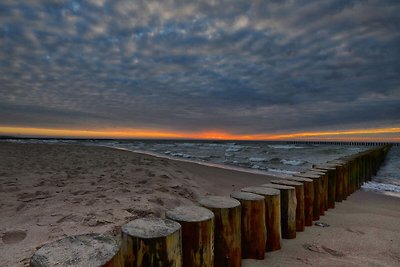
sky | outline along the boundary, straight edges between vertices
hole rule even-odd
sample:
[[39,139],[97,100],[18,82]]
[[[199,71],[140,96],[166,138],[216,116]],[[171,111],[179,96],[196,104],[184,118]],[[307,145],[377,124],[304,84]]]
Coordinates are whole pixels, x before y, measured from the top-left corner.
[[362,140],[384,139],[400,141],[400,0],[354,0],[294,1],[290,0],[250,1],[246,0],[230,1],[209,0],[205,1],[73,0],[1,0],[0,5],[0,134],[43,136],[63,136],[236,139],[350,138]]

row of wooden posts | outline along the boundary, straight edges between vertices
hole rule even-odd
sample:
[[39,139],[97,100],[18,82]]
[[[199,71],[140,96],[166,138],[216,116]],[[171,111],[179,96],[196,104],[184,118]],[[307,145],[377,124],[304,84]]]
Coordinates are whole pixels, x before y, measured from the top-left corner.
[[130,222],[122,227],[122,237],[118,240],[107,236],[94,234],[71,236],[43,246],[33,256],[30,263],[31,267],[66,266],[93,266],[120,267],[132,266],[137,267],[186,266],[190,267],[203,266],[223,267],[228,266],[241,266],[241,258],[264,259],[265,252],[281,249],[283,239],[292,239],[296,237],[296,232],[303,232],[306,226],[310,226],[330,209],[335,207],[335,202],[341,202],[358,189],[375,174],[391,146],[380,146],[349,156],[314,166],[306,172],[290,176],[285,176],[272,180],[266,184],[244,188],[228,197],[220,196],[208,196],[199,201],[200,206],[188,206],[178,207],[166,213],[166,218],[141,218]]

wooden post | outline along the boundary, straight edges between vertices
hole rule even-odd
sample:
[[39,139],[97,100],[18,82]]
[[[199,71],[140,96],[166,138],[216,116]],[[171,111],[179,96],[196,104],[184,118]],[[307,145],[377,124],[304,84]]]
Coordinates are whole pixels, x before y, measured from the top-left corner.
[[265,220],[267,230],[267,234],[266,251],[273,251],[281,249],[282,236],[281,231],[281,219],[280,196],[280,191],[272,188],[252,186],[241,189],[241,191],[254,193],[260,195],[264,197],[266,213]]
[[323,181],[321,175],[319,174],[314,173],[310,172],[306,172],[306,173],[295,174],[295,177],[311,179],[313,180],[314,197],[313,204],[313,220],[319,220],[321,215],[324,215],[324,198],[323,189],[324,191],[323,185]]
[[30,261],[30,267],[41,267],[64,266],[82,266],[105,267],[122,267],[124,266],[118,254],[120,247],[119,243],[113,238],[99,234],[86,234],[84,235],[70,236],[44,245],[35,252]]
[[347,198],[350,194],[350,176],[351,160],[351,156],[347,156],[340,158],[340,161],[344,163],[342,164],[343,170],[343,175],[342,173],[343,179],[343,200],[346,200]]
[[313,219],[313,215],[314,195],[314,184],[313,179],[298,177],[292,176],[294,177],[286,177],[285,179],[287,180],[299,182],[303,184],[304,188],[304,210],[305,226],[312,226]]
[[322,190],[321,188],[322,196],[322,200],[320,208],[320,215],[324,215],[326,213],[324,212],[328,210],[328,174],[326,170],[316,169],[313,168],[306,171],[308,173],[313,173],[319,175],[322,182]]
[[214,213],[215,217],[214,246],[214,266],[229,267],[241,267],[241,209],[240,202],[232,198],[220,196],[208,196],[198,201],[202,206],[209,209]]
[[179,223],[168,219],[152,218],[141,218],[132,221],[122,226],[122,237],[121,252],[124,263],[124,266],[140,267],[143,266],[159,267],[163,266],[180,267],[182,266],[181,227]]
[[343,200],[343,190],[344,184],[343,186],[344,180],[345,165],[346,163],[344,161],[340,160],[335,160],[328,162],[328,164],[332,164],[336,166],[336,188],[335,201],[338,202],[342,202]]
[[291,181],[282,179],[278,179],[269,181],[273,184],[277,184],[295,187],[296,199],[297,204],[296,207],[296,231],[303,232],[305,229],[304,198],[304,187],[303,183],[295,182],[297,181]]
[[267,237],[265,219],[265,202],[263,196],[252,193],[239,191],[240,192],[232,192],[231,197],[238,200],[241,204],[241,237],[242,255],[242,259],[264,259],[264,255],[266,250],[266,241]]
[[351,157],[350,162],[349,160],[350,165],[349,174],[349,195],[353,193],[355,191],[356,185],[356,161],[355,157]]
[[281,194],[280,193],[281,199],[281,223],[282,237],[286,239],[292,239],[296,238],[296,208],[297,204],[295,188],[290,186],[286,186],[282,185],[269,183],[270,184],[263,184],[262,186],[266,187],[280,190]]
[[200,266],[209,267],[214,266],[214,214],[209,210],[205,208],[196,206],[181,206],[166,212],[166,216],[167,218],[178,222],[182,228],[182,252],[183,266],[202,267]]
[[328,179],[328,210],[329,208],[333,208],[335,207],[336,187],[336,167],[333,166],[328,164],[320,164],[322,165],[317,165],[313,167],[316,169],[325,170],[327,171]]

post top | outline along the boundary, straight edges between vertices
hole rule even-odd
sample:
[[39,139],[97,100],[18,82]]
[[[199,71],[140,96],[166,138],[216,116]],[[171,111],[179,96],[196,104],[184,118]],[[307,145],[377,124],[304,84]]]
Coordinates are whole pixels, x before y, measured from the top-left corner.
[[172,234],[177,231],[181,228],[180,224],[174,221],[168,219],[154,218],[140,218],[130,222],[121,227],[122,232],[128,235],[145,239],[148,239],[168,236],[168,235]]
[[317,169],[330,170],[336,170],[336,168],[334,164],[331,164],[325,163],[323,164],[316,165],[313,167]]
[[292,176],[294,177],[285,178],[288,180],[290,180],[300,182],[312,182],[313,180],[309,178],[303,177],[298,177]]
[[309,173],[308,172],[312,173],[325,174],[329,171],[325,169],[320,169],[312,168],[305,171],[305,172]]
[[305,172],[307,173],[302,173],[296,174],[297,177],[308,178],[320,178],[322,174],[315,173],[309,172]]
[[263,187],[268,187],[281,190],[293,190],[291,189],[295,190],[295,187],[291,186],[281,185],[280,184],[266,183],[267,184],[262,184]]
[[341,165],[345,165],[347,162],[343,160],[336,159],[336,160],[329,161],[328,163],[333,164]]
[[276,189],[260,186],[252,186],[250,187],[242,188],[241,191],[253,193],[261,195],[266,196],[280,195],[280,191]]
[[286,180],[282,179],[277,179],[275,180],[271,180],[271,183],[274,184],[278,184],[290,186],[301,186],[302,184],[302,183],[295,181]]
[[44,245],[35,252],[30,261],[30,266],[37,267],[35,266],[45,267],[58,266],[62,267],[65,266],[84,267],[88,266],[99,267],[104,265],[110,261],[116,254],[119,250],[119,243],[114,238],[99,234],[86,234],[82,235],[70,236]]
[[253,201],[260,200],[264,200],[264,197],[261,195],[255,194],[255,193],[240,191],[236,191],[231,194],[231,197],[240,200],[255,200]]
[[200,222],[209,220],[213,218],[214,218],[214,216],[213,212],[205,208],[197,206],[180,206],[166,212],[166,217],[173,220],[187,222]]
[[208,196],[203,198],[198,202],[203,206],[209,208],[236,208],[234,207],[240,206],[240,202],[237,200],[229,197],[223,196]]

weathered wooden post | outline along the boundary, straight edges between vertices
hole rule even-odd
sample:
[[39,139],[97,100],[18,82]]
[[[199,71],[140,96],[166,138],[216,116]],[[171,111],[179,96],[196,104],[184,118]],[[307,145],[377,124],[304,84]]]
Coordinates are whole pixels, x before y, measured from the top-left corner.
[[118,241],[111,237],[99,234],[86,234],[84,235],[70,236],[44,245],[35,252],[30,261],[30,267],[42,267],[65,266],[80,266],[103,267],[121,267],[125,266],[119,256],[120,245]]
[[303,183],[281,179],[276,179],[278,180],[271,180],[270,182],[273,184],[277,184],[295,187],[296,199],[297,204],[296,207],[296,231],[303,232],[305,229],[305,223],[304,202],[304,187]]
[[360,155],[356,155],[355,159],[356,163],[356,174],[355,176],[356,180],[355,191],[359,189],[360,189],[361,185],[361,174],[360,176],[361,162],[359,156]]
[[206,267],[210,267],[214,266],[214,214],[208,209],[196,206],[181,206],[166,212],[166,216],[167,218],[178,222],[182,228],[182,252],[183,266],[200,267],[202,266]]
[[327,171],[328,179],[328,209],[330,208],[334,208],[335,206],[336,192],[336,167],[325,163],[326,164],[322,164],[314,166],[315,169],[325,170]]
[[154,218],[141,218],[132,221],[122,226],[122,232],[121,255],[124,262],[124,266],[139,267],[146,266],[155,267],[159,267],[163,266],[167,267],[178,267],[182,266],[181,227],[179,223],[168,219]]
[[329,161],[328,164],[331,164],[336,166],[336,191],[335,198],[336,202],[342,202],[343,200],[344,175],[345,171],[345,165],[346,163],[342,160],[332,160],[334,161]]
[[265,220],[265,201],[263,196],[247,192],[239,191],[231,193],[231,197],[238,200],[241,204],[241,237],[242,255],[242,259],[264,259],[266,248],[266,242],[267,236]]
[[310,173],[317,174],[319,175],[322,182],[322,187],[321,191],[322,195],[322,200],[320,208],[320,215],[324,215],[326,213],[324,212],[328,210],[328,174],[326,170],[316,169],[312,168],[308,170],[307,169],[306,173]]
[[[351,195],[352,191],[352,173],[353,157],[351,156],[346,156],[341,159],[346,161],[346,162],[347,180],[346,178],[345,183],[346,184],[346,179],[347,181],[347,186],[346,195],[347,197]],[[346,185],[344,186],[346,187]]]
[[280,190],[281,202],[281,223],[282,237],[286,239],[292,239],[296,238],[296,208],[297,204],[295,188],[291,186],[287,186],[276,184],[268,183],[266,184],[262,184],[262,186],[266,187]]
[[257,186],[242,188],[241,191],[254,193],[260,195],[264,197],[266,212],[265,221],[267,230],[267,234],[266,251],[273,251],[281,249],[282,236],[281,231],[281,219],[280,196],[280,191],[275,189],[265,187]]
[[229,197],[217,196],[208,196],[198,201],[202,206],[209,209],[214,213],[215,219],[214,242],[214,266],[229,267],[241,267],[241,209],[240,202]]
[[320,174],[309,172],[305,172],[307,173],[303,173],[295,174],[295,177],[311,179],[313,180],[313,188],[314,192],[313,207],[313,220],[318,220],[320,219],[320,215],[324,215],[325,210],[324,209],[324,198],[323,189],[324,191],[323,184],[323,180]]
[[350,193],[349,192],[349,186],[350,182],[349,179],[350,175],[349,173],[350,167],[350,158],[348,156],[340,158],[340,161],[344,162],[343,166],[342,164],[343,170],[343,200],[346,200]]
[[294,177],[289,177],[283,178],[287,180],[299,182],[303,184],[304,188],[304,210],[305,226],[312,226],[313,219],[313,215],[314,195],[314,184],[313,179],[293,176]]

